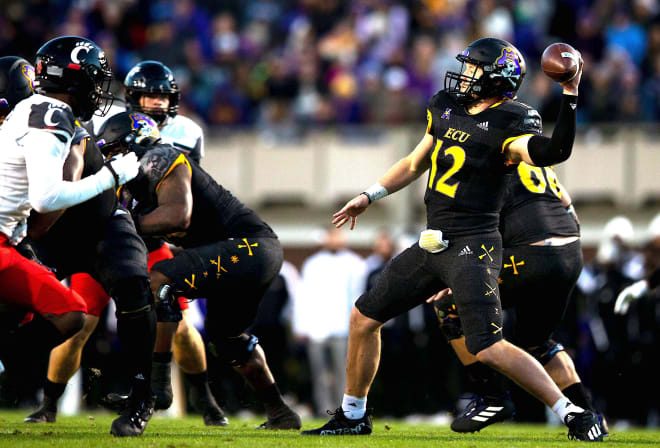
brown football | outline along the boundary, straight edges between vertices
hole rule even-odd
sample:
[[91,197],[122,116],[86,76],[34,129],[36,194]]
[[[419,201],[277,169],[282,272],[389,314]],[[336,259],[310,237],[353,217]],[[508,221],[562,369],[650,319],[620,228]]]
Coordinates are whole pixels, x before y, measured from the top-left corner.
[[578,70],[580,57],[579,53],[571,46],[565,43],[554,43],[546,48],[542,55],[541,62],[542,69],[546,75],[555,81],[560,83],[569,81],[575,76]]

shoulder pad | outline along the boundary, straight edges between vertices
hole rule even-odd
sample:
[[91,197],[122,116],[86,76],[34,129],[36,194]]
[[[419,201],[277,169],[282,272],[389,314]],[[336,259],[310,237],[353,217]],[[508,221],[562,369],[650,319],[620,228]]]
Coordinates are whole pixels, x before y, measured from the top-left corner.
[[516,118],[512,120],[510,129],[515,133],[522,134],[542,134],[542,120],[540,114],[532,107],[524,103],[516,101],[507,101],[501,105],[501,109],[516,115]]
[[186,164],[190,170],[190,164],[185,155],[180,152],[170,144],[159,144],[146,152],[140,160],[141,167],[147,182],[150,194],[156,194],[161,183],[174,168],[180,164]]
[[65,143],[73,138],[75,127],[75,119],[70,108],[66,106],[47,102],[36,104],[32,104],[27,125],[31,128],[43,130],[53,133],[59,139]]
[[72,141],[72,145],[75,145],[79,143],[83,140],[90,137],[90,135],[88,131],[82,126],[80,126],[76,125],[73,136]]
[[442,91],[439,91],[431,97],[428,103],[428,108],[435,107],[440,107],[442,106],[446,103],[451,100],[451,98],[444,90],[440,90]]

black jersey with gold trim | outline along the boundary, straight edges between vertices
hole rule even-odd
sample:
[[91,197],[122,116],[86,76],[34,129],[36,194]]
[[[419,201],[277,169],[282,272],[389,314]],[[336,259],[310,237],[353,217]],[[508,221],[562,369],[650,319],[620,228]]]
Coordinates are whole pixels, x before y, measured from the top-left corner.
[[258,217],[256,213],[247,207],[226,189],[219,184],[203,169],[196,163],[191,163],[187,155],[182,153],[170,144],[161,143],[148,150],[140,160],[143,173],[139,178],[127,184],[135,213],[140,214],[148,213],[158,206],[157,192],[164,179],[179,165],[185,165],[191,174],[191,187],[193,199],[193,207],[190,225],[187,231],[162,236],[170,242],[183,247],[194,247],[232,237],[242,237],[257,236],[272,237],[276,235],[269,226]]
[[520,102],[508,100],[498,103],[475,115],[471,115],[444,91],[440,91],[430,99],[427,114],[427,132],[434,137],[433,147],[429,154],[430,167],[425,198],[427,209],[427,224],[429,228],[442,230],[447,236],[459,236],[491,232],[497,230],[499,219],[498,214],[503,204],[508,178],[516,166],[507,166],[503,152],[504,147],[512,141],[526,135],[540,135],[542,131],[540,116],[536,110]]
[[536,167],[521,163],[509,183],[504,205],[500,215],[500,231],[502,235],[504,247],[513,247],[532,243],[556,236],[579,236],[579,228],[573,216],[567,212],[561,200],[562,192],[557,176],[552,167]]

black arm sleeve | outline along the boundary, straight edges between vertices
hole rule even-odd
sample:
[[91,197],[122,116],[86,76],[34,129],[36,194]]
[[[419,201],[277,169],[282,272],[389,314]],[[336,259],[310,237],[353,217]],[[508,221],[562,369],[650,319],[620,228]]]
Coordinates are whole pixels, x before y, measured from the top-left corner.
[[572,151],[576,130],[576,120],[577,96],[563,94],[558,119],[551,138],[540,136],[535,136],[531,137],[528,143],[528,150],[530,157],[536,166],[547,166],[563,162],[568,159]]

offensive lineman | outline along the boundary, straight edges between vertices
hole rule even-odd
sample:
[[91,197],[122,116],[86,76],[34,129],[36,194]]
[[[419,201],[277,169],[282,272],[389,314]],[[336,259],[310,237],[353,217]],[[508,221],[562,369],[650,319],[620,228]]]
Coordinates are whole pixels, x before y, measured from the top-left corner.
[[173,257],[153,264],[150,274],[152,289],[158,301],[175,305],[175,297],[207,298],[206,330],[218,356],[227,361],[255,390],[257,396],[265,407],[268,419],[261,427],[265,429],[300,429],[300,417],[284,402],[256,337],[244,332],[254,319],[260,301],[268,287],[278,274],[282,263],[282,249],[276,235],[266,223],[219,184],[197,164],[171,145],[158,143],[157,138],[145,139],[145,146],[126,142],[138,135],[158,136],[158,131],[150,117],[134,112],[125,112],[111,117],[101,126],[99,140],[104,142],[100,149],[108,156],[128,150],[138,153],[144,174],[122,189],[128,203],[133,204],[132,213],[139,232],[142,236],[163,238],[184,249]]
[[[172,324],[176,329],[174,344],[176,358],[191,385],[191,394],[195,405],[202,414],[205,425],[222,426],[229,424],[227,419],[211,393],[208,382],[204,344],[200,334],[186,319],[188,306],[187,299],[182,297],[177,301],[183,313],[183,320],[178,313],[162,313],[160,303],[156,303],[158,328],[152,363],[152,389],[156,398],[154,405],[155,410],[170,408],[173,399],[170,376],[172,353]],[[168,137],[170,143],[177,142],[175,148],[187,154],[198,163],[203,155],[203,137],[201,128],[191,120],[178,114],[179,88],[170,69],[157,61],[143,61],[130,70],[124,81],[128,109],[146,111],[156,116],[158,124]],[[84,329],[76,337],[57,349],[49,364],[43,403],[39,409],[26,418],[26,422],[54,422],[56,418],[57,402],[64,390],[68,381],[79,368],[81,355],[84,346],[97,324],[99,315],[110,299],[104,288],[88,274],[76,273],[71,278],[71,288],[76,291],[84,298],[93,317],[87,319]],[[160,239],[145,238],[149,252],[148,267],[161,260],[174,257],[169,247]],[[92,126],[97,133],[108,117],[92,117]],[[113,105],[108,115],[124,112],[123,107]]]
[[[347,364],[347,382],[342,406],[335,411],[331,420],[320,428],[302,432],[306,435],[366,435],[372,432],[370,413],[366,408],[367,394],[377,370],[380,351],[380,329],[385,322],[423,302],[438,291],[448,287],[452,289],[465,334],[467,349],[480,361],[496,369],[516,382],[555,411],[569,428],[569,437],[591,441],[602,440],[602,431],[596,415],[573,404],[563,395],[537,361],[524,351],[504,340],[502,336],[502,314],[497,281],[502,261],[502,243],[498,229],[498,218],[512,164],[523,163],[545,166],[566,160],[570,154],[575,136],[577,93],[582,65],[574,79],[563,84],[564,92],[557,124],[551,139],[541,136],[539,113],[514,99],[526,73],[525,62],[517,49],[508,42],[493,38],[484,38],[471,43],[457,58],[462,64],[462,72],[446,72],[444,89],[432,97],[429,103],[426,134],[412,152],[393,166],[377,183],[351,200],[334,215],[333,222],[338,228],[350,220],[350,227],[354,228],[357,216],[365,211],[370,203],[404,187],[430,169],[425,199],[427,210],[427,230],[422,233],[418,242],[388,263],[374,287],[358,299],[351,315]],[[474,249],[460,253],[468,246]]]

